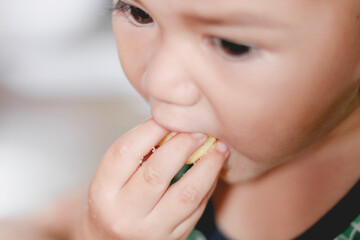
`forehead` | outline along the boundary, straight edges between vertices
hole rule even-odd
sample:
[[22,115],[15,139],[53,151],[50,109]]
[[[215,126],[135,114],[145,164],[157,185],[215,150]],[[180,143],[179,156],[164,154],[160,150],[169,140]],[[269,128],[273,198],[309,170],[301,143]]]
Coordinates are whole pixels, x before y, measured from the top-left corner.
[[[220,25],[224,24],[229,25],[242,26],[266,27],[275,28],[274,26],[282,28],[290,28],[294,29],[299,26],[312,25],[312,23],[318,23],[322,21],[333,24],[349,25],[349,19],[359,14],[360,10],[360,0],[128,0],[141,2],[141,5],[154,17],[159,19],[163,17],[162,22],[166,22],[170,23],[172,19],[180,19],[195,26],[198,24],[211,25],[216,24]],[[352,18],[351,22],[354,23]]]
[[188,10],[198,12],[200,13],[205,10],[212,11],[229,11],[234,10],[236,11],[248,9],[259,9],[280,7],[285,4],[287,5],[291,5],[291,2],[294,4],[302,0],[287,0],[289,1],[283,0],[194,0],[170,0],[169,3],[173,9],[176,9],[180,11]]
[[225,18],[235,20],[239,18],[245,19],[249,16],[257,15],[263,19],[271,18],[273,20],[287,20],[306,17],[308,15],[324,8],[328,8],[335,3],[339,3],[354,0],[164,0],[133,0],[136,1],[142,1],[144,5],[155,12],[161,12],[171,17],[178,16],[190,19],[195,16],[199,19],[217,19]]
[[248,8],[246,7],[253,8],[291,8],[302,7],[309,6],[307,7],[315,6],[319,4],[340,4],[348,2],[360,2],[357,0],[169,0],[165,1],[161,0],[142,0],[145,1],[156,1],[162,4],[167,4],[175,8],[189,7],[194,8],[203,7],[217,9],[229,9]]
[[164,0],[133,0],[136,1],[142,1],[147,3],[152,4],[160,5],[170,10],[175,11],[187,11],[198,12],[200,13],[206,10],[211,11],[224,11],[259,10],[271,10],[280,12],[284,10],[297,10],[299,11],[307,9],[316,9],[321,6],[334,6],[338,7],[349,6],[357,8],[357,10],[360,10],[360,0]]

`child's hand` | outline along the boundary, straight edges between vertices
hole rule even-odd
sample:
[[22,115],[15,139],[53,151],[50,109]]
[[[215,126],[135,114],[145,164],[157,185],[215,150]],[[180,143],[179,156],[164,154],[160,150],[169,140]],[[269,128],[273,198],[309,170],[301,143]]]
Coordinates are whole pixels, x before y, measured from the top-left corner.
[[119,139],[106,153],[91,184],[89,191],[89,208],[83,224],[83,230],[81,239],[132,239],[185,239],[192,230],[203,212],[216,184],[219,173],[228,154],[228,150],[224,144],[220,143],[191,168],[180,180],[169,188],[169,183],[174,176],[181,168],[191,153],[201,146],[207,137],[199,134],[180,133],[160,147],[140,166],[141,159],[169,132],[150,119],[140,126],[132,130]]

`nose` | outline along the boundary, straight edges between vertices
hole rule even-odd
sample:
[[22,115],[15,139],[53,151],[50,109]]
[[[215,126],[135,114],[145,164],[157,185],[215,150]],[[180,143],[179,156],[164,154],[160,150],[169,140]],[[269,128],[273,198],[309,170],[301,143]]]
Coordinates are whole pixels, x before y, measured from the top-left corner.
[[191,106],[197,103],[200,98],[200,92],[194,80],[191,75],[191,60],[189,54],[186,49],[182,49],[182,47],[174,43],[162,44],[151,52],[154,53],[149,57],[147,66],[142,79],[142,85],[150,100],[151,99],[172,104],[186,106]]

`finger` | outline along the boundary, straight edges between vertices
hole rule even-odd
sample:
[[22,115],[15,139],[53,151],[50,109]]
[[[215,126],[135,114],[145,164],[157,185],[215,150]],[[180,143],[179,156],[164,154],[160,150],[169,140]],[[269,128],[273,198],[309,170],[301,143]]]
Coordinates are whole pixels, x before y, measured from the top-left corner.
[[203,214],[205,210],[209,200],[216,187],[216,182],[200,204],[198,208],[196,208],[194,212],[187,218],[182,222],[175,226],[172,232],[172,236],[173,235],[175,239],[185,239],[190,234]]
[[212,189],[212,187],[217,180],[222,167],[229,153],[228,149],[224,143],[218,142],[214,148],[212,149],[187,172],[180,180],[170,187],[166,193],[161,199],[152,212],[156,217],[173,216],[168,220],[169,224],[176,225],[186,219],[196,210]]
[[167,130],[159,126],[153,119],[150,119],[139,126],[129,131],[114,143],[105,154],[97,170],[91,186],[97,190],[101,190],[106,193],[117,194],[120,188],[124,185],[137,169],[139,167],[142,157],[146,155],[168,132]]
[[153,153],[151,157],[140,167],[123,188],[119,194],[123,202],[122,204],[130,204],[141,207],[142,211],[150,212],[162,196],[168,187],[172,179],[184,164],[187,158],[206,141],[206,135],[200,134],[180,133],[182,134],[178,134],[169,141],[165,143]]

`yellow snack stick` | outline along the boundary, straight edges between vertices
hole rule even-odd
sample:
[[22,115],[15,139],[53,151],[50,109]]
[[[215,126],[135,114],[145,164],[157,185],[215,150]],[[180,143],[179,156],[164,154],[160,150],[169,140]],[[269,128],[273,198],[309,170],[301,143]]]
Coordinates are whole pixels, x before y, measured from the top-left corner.
[[204,144],[199,148],[187,159],[186,164],[192,164],[196,162],[197,161],[212,148],[217,140],[216,138],[208,136]]
[[[216,138],[208,136],[204,144],[199,148],[187,159],[186,164],[192,164],[196,162],[197,161],[213,147],[217,140]],[[171,132],[161,140],[158,145],[160,146],[167,141],[177,134],[177,132]]]
[[167,141],[177,134],[177,132],[171,132],[163,138],[159,143],[158,145],[160,146]]

